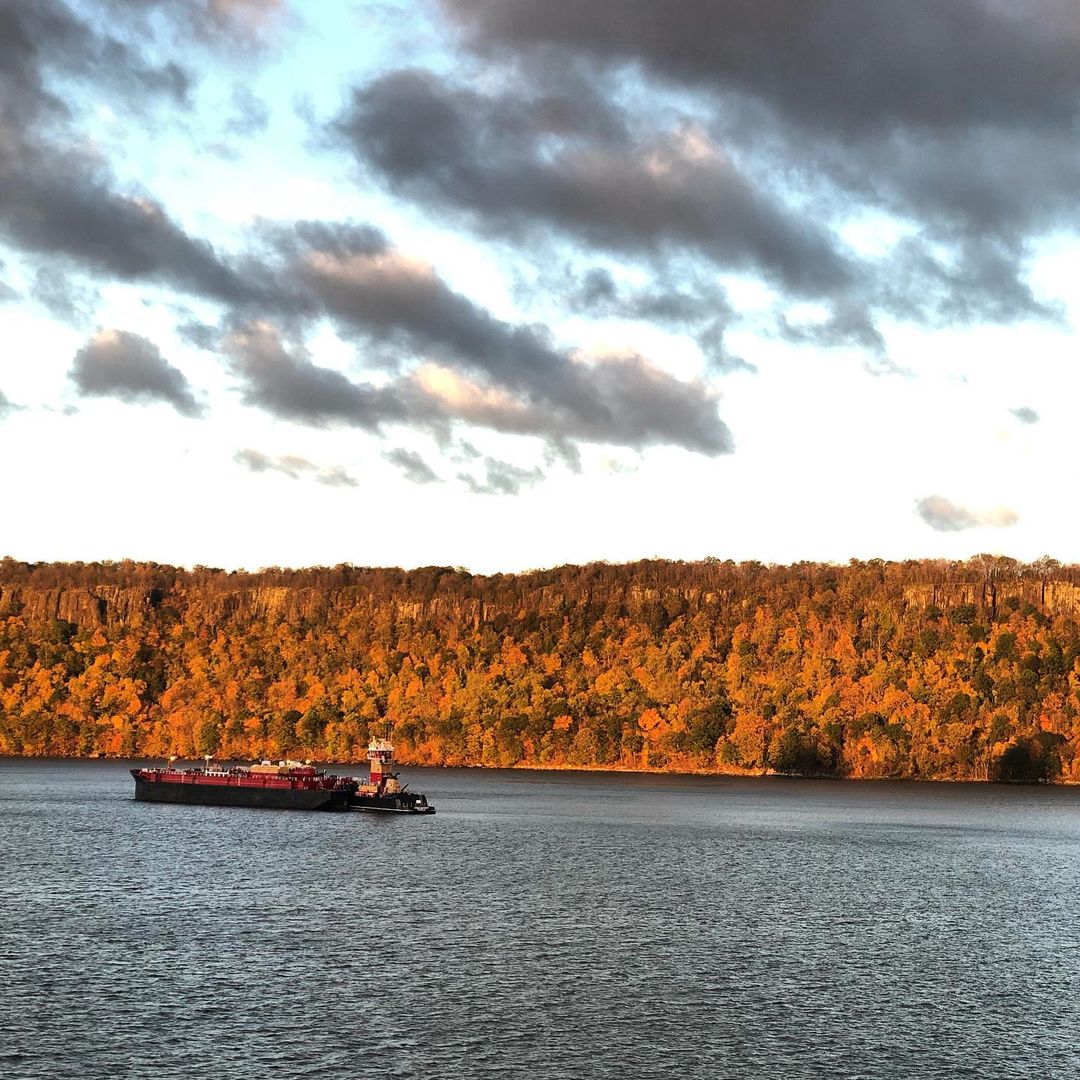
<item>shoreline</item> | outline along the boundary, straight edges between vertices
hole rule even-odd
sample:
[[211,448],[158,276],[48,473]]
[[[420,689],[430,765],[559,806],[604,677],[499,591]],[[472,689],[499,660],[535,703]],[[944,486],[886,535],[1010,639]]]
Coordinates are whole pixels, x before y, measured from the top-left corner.
[[[1071,787],[1080,785],[1080,781],[1058,780],[1015,781],[968,777],[927,777],[893,776],[862,777],[815,774],[783,773],[769,769],[752,771],[696,768],[670,768],[617,765],[576,765],[541,763],[518,763],[507,765],[490,765],[478,763],[419,763],[399,759],[397,764],[404,769],[454,769],[484,771],[527,771],[536,772],[688,777],[717,777],[747,779],[776,779],[794,781],[826,781],[838,783],[877,783],[881,782],[998,785],[1009,787]],[[82,755],[24,754],[0,753],[0,760],[27,761],[104,761],[146,763],[161,762],[161,756],[154,757],[101,754]],[[313,764],[322,767],[364,768],[365,761],[342,761],[311,759]],[[250,758],[214,758],[224,764],[246,764]],[[176,757],[178,762],[193,764],[204,759],[197,757]]]

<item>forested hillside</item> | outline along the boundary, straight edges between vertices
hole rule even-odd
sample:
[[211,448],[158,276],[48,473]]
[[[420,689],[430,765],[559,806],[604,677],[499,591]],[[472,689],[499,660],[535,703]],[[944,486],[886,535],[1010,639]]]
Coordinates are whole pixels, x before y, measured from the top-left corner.
[[1080,570],[1045,559],[1032,566],[985,555],[965,563],[877,561],[778,567],[732,562],[604,564],[485,578],[449,568],[267,570],[252,574],[140,564],[0,564],[0,752],[10,754],[251,757],[288,755],[340,761],[360,760],[370,733],[391,734],[404,763],[650,768],[872,777],[1080,780]]

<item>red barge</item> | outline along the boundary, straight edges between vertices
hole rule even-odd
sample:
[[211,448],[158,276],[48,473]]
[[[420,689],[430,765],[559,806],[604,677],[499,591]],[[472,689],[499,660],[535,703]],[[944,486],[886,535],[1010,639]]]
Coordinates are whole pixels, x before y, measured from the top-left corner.
[[263,762],[248,766],[220,767],[208,761],[202,768],[150,767],[129,770],[135,781],[135,800],[183,804],[333,811],[358,810],[432,815],[435,811],[423,794],[409,792],[393,771],[393,746],[385,740],[374,740],[368,748],[369,778],[338,776],[297,761]]

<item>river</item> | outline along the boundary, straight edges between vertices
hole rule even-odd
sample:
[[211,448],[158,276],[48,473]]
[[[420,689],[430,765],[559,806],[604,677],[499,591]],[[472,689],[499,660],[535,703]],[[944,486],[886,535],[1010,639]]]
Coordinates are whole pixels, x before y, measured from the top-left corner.
[[1080,1070],[1080,789],[464,770],[404,770],[402,776],[439,808],[433,819],[136,804],[125,762],[0,760],[0,1068],[6,1080],[65,1078],[454,1078],[778,1078],[1076,1077]]

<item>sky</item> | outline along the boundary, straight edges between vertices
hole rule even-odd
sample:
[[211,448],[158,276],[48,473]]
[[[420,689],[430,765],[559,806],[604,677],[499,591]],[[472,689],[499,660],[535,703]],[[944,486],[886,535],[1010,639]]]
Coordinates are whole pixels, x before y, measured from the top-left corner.
[[454,565],[482,573],[643,558],[791,561],[1008,555],[1080,561],[1077,328],[1080,302],[1080,10],[1073,0],[905,0],[905,4],[858,0],[370,0],[0,0],[0,553],[31,561],[133,558],[187,566]]

